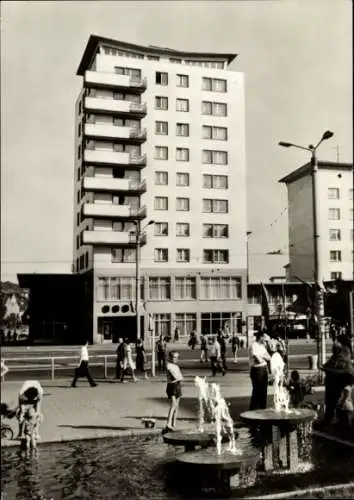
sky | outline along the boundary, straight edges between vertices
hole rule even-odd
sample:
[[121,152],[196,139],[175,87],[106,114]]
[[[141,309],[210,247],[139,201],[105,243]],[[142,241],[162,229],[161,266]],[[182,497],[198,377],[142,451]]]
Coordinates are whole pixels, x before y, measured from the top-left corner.
[[[248,230],[253,232],[249,239],[250,279],[257,281],[284,274],[283,267],[288,261],[287,193],[285,185],[277,183],[279,179],[308,160],[307,152],[292,149],[282,149],[277,144],[281,139],[306,146],[319,140],[324,130],[331,129],[335,136],[321,145],[319,159],[346,162],[353,162],[352,135],[352,1],[346,0],[165,1],[117,1],[1,2],[1,279],[16,281],[16,273],[70,272],[72,260],[74,141],[74,104],[82,83],[76,71],[89,36],[95,34],[137,44],[161,46],[190,51],[238,53],[230,68],[245,73]],[[282,256],[270,256],[266,252],[281,250]]]

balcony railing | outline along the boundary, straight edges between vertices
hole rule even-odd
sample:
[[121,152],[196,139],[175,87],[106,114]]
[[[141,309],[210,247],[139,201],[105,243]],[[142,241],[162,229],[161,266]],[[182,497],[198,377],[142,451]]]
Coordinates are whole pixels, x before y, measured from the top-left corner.
[[85,85],[88,87],[117,88],[126,89],[130,89],[139,93],[145,91],[147,84],[147,79],[144,77],[135,77],[118,73],[107,72],[91,71],[86,71],[85,76]]
[[129,110],[133,113],[147,113],[147,108],[146,103],[137,103],[131,102],[129,106]]
[[146,163],[146,154],[142,154],[144,155],[129,155],[129,164],[134,165],[145,165]]
[[[147,241],[147,238],[146,233],[141,233],[140,236],[140,246],[145,245]],[[136,233],[134,232],[130,232],[129,235],[129,239],[130,243],[137,245],[136,244]]]
[[122,178],[96,177],[90,176],[86,174],[83,180],[83,188],[88,191],[106,191],[114,193],[115,192],[133,192],[142,193],[146,192],[146,180],[138,181]]
[[146,140],[147,133],[146,128],[142,129],[139,129],[131,128],[129,132],[129,137],[133,139],[137,139]]

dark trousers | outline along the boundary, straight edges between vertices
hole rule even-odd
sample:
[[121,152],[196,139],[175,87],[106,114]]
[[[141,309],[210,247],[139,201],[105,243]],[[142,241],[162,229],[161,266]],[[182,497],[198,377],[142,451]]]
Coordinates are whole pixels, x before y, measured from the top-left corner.
[[74,378],[72,383],[72,387],[76,387],[77,380],[81,377],[86,377],[89,383],[92,387],[97,385],[93,379],[89,370],[88,363],[87,361],[82,361],[79,367],[78,366],[75,370]]
[[158,358],[158,371],[162,373],[165,373],[166,367],[166,363],[165,356],[163,355],[158,355],[157,360]]
[[120,379],[121,377],[122,369],[122,365],[121,367],[122,360],[118,357],[117,356],[116,363],[116,379]]
[[217,370],[223,371],[222,372],[224,375],[225,371],[222,364],[221,365],[216,356],[210,356],[209,359],[210,359],[212,374],[212,376],[216,376]]
[[261,367],[252,367],[250,373],[252,384],[252,393],[249,410],[266,409],[267,405],[268,376],[268,371],[266,365]]
[[350,378],[344,374],[337,374],[334,372],[327,372],[325,379],[325,420],[328,424],[332,421],[335,416],[338,402],[341,396],[343,390],[345,386],[351,383]]
[[223,371],[226,372],[227,370],[226,357],[226,353],[222,353],[221,356],[221,363]]

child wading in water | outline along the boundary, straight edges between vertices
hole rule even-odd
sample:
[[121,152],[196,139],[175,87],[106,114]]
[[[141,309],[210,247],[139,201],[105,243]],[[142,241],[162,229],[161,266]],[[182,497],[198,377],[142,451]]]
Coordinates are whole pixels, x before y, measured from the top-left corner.
[[181,388],[183,377],[181,371],[177,363],[178,363],[179,353],[174,351],[169,353],[169,360],[166,367],[167,377],[167,382],[166,393],[170,402],[170,406],[166,426],[163,432],[172,431],[176,429],[176,423],[179,404],[180,399],[182,395],[182,386]]
[[32,407],[28,407],[24,414],[23,429],[23,433],[21,441],[21,448],[25,450],[34,450],[37,446],[37,442],[39,438],[39,425],[43,419],[42,414],[37,411]]

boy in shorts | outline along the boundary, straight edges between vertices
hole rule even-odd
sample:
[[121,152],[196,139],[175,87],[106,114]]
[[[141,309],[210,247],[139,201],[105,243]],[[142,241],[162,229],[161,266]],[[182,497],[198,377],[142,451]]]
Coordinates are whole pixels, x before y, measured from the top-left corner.
[[166,426],[163,432],[167,432],[172,431],[176,429],[176,423],[179,404],[180,399],[182,395],[182,383],[183,377],[180,369],[178,363],[179,353],[175,351],[169,352],[169,360],[166,367],[167,381],[166,393],[170,402],[170,406]]

